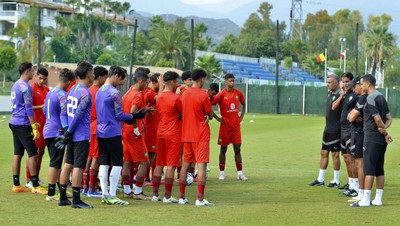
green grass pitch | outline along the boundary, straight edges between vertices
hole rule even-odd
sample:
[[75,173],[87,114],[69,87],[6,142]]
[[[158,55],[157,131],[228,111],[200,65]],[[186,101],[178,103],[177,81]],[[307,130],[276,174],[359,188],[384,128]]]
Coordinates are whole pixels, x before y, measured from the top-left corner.
[[[212,134],[211,143],[211,161],[209,165],[211,169],[207,182],[205,197],[217,205],[213,207],[195,207],[194,203],[197,192],[196,183],[187,188],[187,198],[191,201],[190,205],[182,206],[178,205],[129,200],[129,206],[114,206],[102,205],[99,198],[89,198],[82,196],[83,200],[96,208],[88,210],[79,210],[68,207],[58,207],[56,202],[45,201],[44,195],[34,195],[29,193],[17,194],[11,192],[12,183],[11,162],[13,153],[11,132],[8,127],[9,116],[0,123],[0,225],[171,225],[358,225],[362,224],[375,225],[397,225],[400,206],[399,150],[400,138],[399,120],[395,119],[389,131],[395,141],[388,146],[385,165],[386,181],[382,207],[352,208],[348,206],[348,198],[340,195],[338,190],[324,187],[310,187],[306,185],[318,176],[321,140],[324,123],[324,117],[291,116],[285,115],[255,115],[248,113],[242,125],[242,140],[243,171],[249,177],[248,181],[237,181],[232,146],[228,148],[226,167],[226,181],[218,181],[218,160],[219,148],[216,144],[218,125],[214,119],[211,123]],[[47,182],[47,169],[49,158],[46,150],[40,176],[43,181]],[[327,172],[325,182],[329,182],[333,177],[333,170],[330,162]],[[347,177],[342,159],[341,176],[341,184],[346,183]],[[24,176],[25,158],[23,158],[21,174],[21,182],[25,181]],[[178,186],[174,183],[173,196],[178,196]],[[151,187],[145,186],[144,193],[151,195]],[[162,184],[159,192],[165,192]]]

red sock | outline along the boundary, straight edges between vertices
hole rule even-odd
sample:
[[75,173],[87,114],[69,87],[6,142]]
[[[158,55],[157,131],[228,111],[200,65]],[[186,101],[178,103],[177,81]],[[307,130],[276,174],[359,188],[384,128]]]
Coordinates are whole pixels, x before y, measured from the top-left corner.
[[198,182],[198,188],[197,186],[198,192],[197,199],[200,201],[202,201],[204,197],[204,193],[205,187],[206,182]]
[[26,166],[26,174],[27,182],[28,184],[31,179],[31,176],[29,170],[28,166],[27,168]]
[[220,171],[224,171],[225,167],[225,162],[219,162],[219,167]]
[[91,168],[89,171],[89,191],[92,192],[96,190],[97,186],[97,178],[98,170]]
[[172,190],[173,184],[173,178],[165,178],[165,196],[167,199],[171,197]]
[[237,171],[242,171],[242,162],[236,162],[236,165]]
[[136,181],[135,185],[138,187],[143,187],[144,177],[136,177]]
[[179,198],[181,199],[185,199],[185,195],[186,181],[180,181],[180,182],[179,186],[180,194]]
[[130,187],[131,183],[130,176],[128,175],[122,175],[122,181],[123,185],[129,185]]
[[89,185],[89,172],[86,170],[83,171],[82,182],[82,188],[84,189],[88,189]]
[[153,192],[153,196],[157,196],[160,194],[158,193],[161,180],[161,176],[153,176],[152,181]]

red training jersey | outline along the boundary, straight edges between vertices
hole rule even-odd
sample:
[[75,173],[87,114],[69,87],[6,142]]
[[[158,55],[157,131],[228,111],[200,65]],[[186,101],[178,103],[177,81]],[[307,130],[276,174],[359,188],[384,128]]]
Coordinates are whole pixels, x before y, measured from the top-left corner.
[[159,138],[169,138],[171,139],[176,138],[181,139],[182,123],[180,117],[182,113],[182,101],[178,95],[171,91],[165,91],[160,93],[157,99],[157,103],[156,104],[160,119],[157,132]]
[[[49,91],[49,89],[46,85],[40,86],[39,87],[36,83],[32,83],[31,88],[32,86],[32,92],[33,100],[32,104],[33,106],[37,106],[44,105],[44,103],[46,96]],[[44,125],[46,120],[46,116],[44,115],[43,108],[39,108],[41,109],[34,109],[34,117],[35,121],[39,123],[42,127],[42,129]]]
[[[154,131],[155,132],[157,131],[157,127],[159,123],[159,114],[157,110],[153,113],[148,114],[145,116],[145,120],[146,132],[150,132],[150,133]],[[147,106],[147,105],[151,106],[156,107],[156,97],[158,93],[152,89],[151,89],[144,93],[144,105]]]
[[76,84],[76,80],[75,80],[73,81],[69,84],[69,85],[66,90],[68,93]]
[[97,92],[100,88],[100,87],[96,85],[91,85],[93,86],[89,87],[89,92],[91,93],[92,97],[91,115],[90,118],[90,133],[92,134],[96,134],[97,130],[97,123],[96,106],[96,96]]
[[[136,89],[132,86],[125,94],[122,99],[122,104],[123,112],[129,114],[133,105],[136,105],[138,110],[144,107],[144,100],[142,91],[140,91]],[[137,120],[137,125],[140,132],[141,134],[143,131],[142,124],[142,120]],[[132,132],[133,130],[133,125],[129,125],[125,123],[122,125],[125,127],[132,128]]]
[[182,128],[182,142],[204,142],[210,140],[210,128],[208,123],[205,123],[206,115],[212,112],[211,103],[210,103],[208,94],[201,89],[197,87],[192,87],[186,90],[182,96],[183,125]]
[[225,125],[229,126],[230,127],[236,127],[240,125],[239,107],[239,103],[243,105],[245,104],[245,100],[243,94],[240,90],[234,88],[232,92],[230,92],[225,88],[215,96],[211,103],[214,105],[219,104],[220,108],[220,113],[224,121]]

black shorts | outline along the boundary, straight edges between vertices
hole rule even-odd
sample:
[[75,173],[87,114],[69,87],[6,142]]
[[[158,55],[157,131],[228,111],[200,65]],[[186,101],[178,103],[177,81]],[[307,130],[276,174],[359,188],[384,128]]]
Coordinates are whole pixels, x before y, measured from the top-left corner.
[[342,154],[345,154],[350,153],[351,137],[351,131],[349,130],[341,130],[340,141],[341,148]]
[[111,162],[113,166],[122,166],[123,164],[123,156],[122,137],[120,136],[115,136],[117,137],[107,138],[97,138],[98,140],[100,155],[100,165],[107,165],[111,166]]
[[68,143],[67,147],[66,162],[65,160],[66,163],[74,166],[74,168],[78,168],[85,169],[88,156],[89,148],[89,143],[88,139],[83,141],[73,142]]
[[363,147],[364,133],[351,133],[351,142],[350,151],[353,156],[355,159],[359,158],[363,158]]
[[14,155],[24,156],[24,150],[27,150],[28,156],[31,157],[38,155],[35,143],[33,139],[32,129],[30,125],[15,125],[9,124],[9,128],[11,129],[13,136],[14,151]]
[[45,139],[47,146],[49,154],[50,159],[50,163],[49,166],[57,169],[61,169],[62,163],[64,157],[65,149],[61,150],[58,150],[55,146],[55,139],[57,138],[53,137],[55,138],[49,138]]
[[340,133],[329,133],[325,132],[323,133],[322,146],[321,150],[326,150],[334,152],[340,151]]
[[370,142],[364,142],[363,163],[364,161],[364,172],[365,176],[383,176],[384,174],[384,160],[387,144],[383,144]]

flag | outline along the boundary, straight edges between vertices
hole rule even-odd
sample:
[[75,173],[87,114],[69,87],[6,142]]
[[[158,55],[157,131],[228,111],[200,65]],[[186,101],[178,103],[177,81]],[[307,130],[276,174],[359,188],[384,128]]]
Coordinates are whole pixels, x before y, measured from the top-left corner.
[[325,61],[325,57],[323,53],[322,52],[319,56],[318,54],[317,61],[319,63],[324,62]]
[[346,59],[346,51],[345,51],[340,54],[340,58],[344,59],[345,57]]

